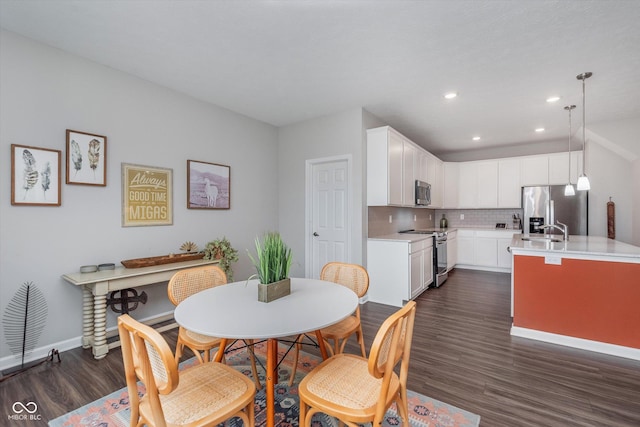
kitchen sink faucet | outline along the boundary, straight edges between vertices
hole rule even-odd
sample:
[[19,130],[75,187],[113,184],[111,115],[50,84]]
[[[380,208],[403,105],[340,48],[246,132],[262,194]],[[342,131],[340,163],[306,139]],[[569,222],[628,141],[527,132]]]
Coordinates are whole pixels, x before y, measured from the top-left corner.
[[569,240],[568,227],[567,225],[562,223],[558,221],[556,221],[557,225],[551,224],[547,224],[540,227],[542,229],[549,229],[554,228],[560,230],[563,234],[563,238],[564,242]]

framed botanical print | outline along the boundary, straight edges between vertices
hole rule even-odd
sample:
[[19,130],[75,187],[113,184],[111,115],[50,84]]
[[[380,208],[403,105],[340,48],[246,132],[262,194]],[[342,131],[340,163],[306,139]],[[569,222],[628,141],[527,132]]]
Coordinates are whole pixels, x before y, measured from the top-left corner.
[[106,173],[107,137],[73,130],[66,129],[66,184],[92,185],[95,186],[106,186]]
[[171,225],[173,221],[172,216],[172,169],[122,163],[122,195],[123,201],[122,206],[123,212],[122,225],[126,227],[131,226]]
[[230,209],[230,166],[192,160],[187,160],[187,209]]
[[11,144],[11,205],[61,206],[61,151],[57,150]]

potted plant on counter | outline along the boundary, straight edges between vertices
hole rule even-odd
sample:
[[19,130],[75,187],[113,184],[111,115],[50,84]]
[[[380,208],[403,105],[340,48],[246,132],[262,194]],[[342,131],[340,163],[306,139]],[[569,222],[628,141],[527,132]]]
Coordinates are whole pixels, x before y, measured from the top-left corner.
[[264,235],[262,243],[257,237],[255,243],[257,255],[255,258],[251,253],[248,254],[256,269],[257,273],[253,276],[259,278],[258,291],[258,299],[262,302],[269,302],[289,294],[290,292],[290,278],[289,276],[292,263],[292,254],[291,250],[283,241],[279,233],[275,232],[268,232]]
[[233,271],[231,268],[231,262],[238,262],[238,251],[232,247],[231,242],[225,237],[214,240],[207,243],[204,249],[204,259],[211,260],[219,260],[219,267],[224,271],[227,276],[227,282],[233,282]]

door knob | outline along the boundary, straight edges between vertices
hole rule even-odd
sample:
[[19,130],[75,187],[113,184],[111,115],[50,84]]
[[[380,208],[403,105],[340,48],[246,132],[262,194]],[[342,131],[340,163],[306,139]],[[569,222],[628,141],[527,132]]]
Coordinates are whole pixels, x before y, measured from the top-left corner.
[[316,232],[314,232],[313,235],[314,237],[318,237],[320,235]]

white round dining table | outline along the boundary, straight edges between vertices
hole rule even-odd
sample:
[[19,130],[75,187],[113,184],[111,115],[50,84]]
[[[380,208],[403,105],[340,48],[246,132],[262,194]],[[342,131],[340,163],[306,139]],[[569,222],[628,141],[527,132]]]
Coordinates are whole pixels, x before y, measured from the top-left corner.
[[[339,322],[353,313],[358,306],[358,298],[355,292],[344,286],[330,282],[315,279],[299,278],[291,278],[291,293],[268,303],[258,301],[258,280],[234,282],[202,291],[187,298],[176,307],[174,314],[176,322],[181,326],[196,333],[228,339],[267,339],[266,391],[267,403],[267,427],[274,427],[274,387],[277,380],[277,352],[278,338],[313,332],[316,334],[323,358],[328,357],[320,331],[323,328]],[[218,351],[217,360],[221,359],[223,353]],[[227,342],[222,342],[221,349],[225,347]]]

